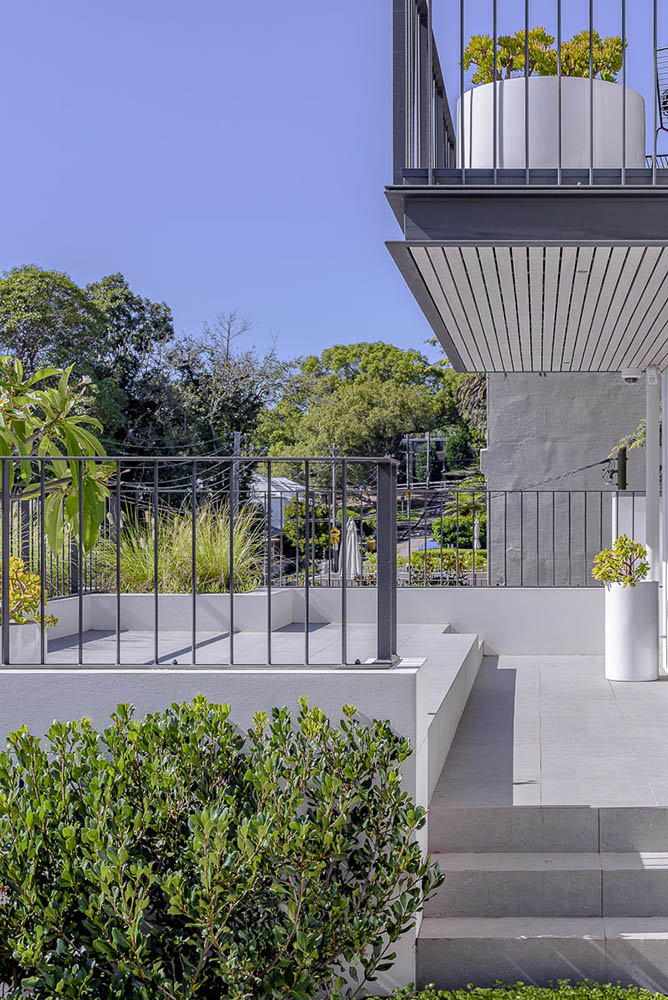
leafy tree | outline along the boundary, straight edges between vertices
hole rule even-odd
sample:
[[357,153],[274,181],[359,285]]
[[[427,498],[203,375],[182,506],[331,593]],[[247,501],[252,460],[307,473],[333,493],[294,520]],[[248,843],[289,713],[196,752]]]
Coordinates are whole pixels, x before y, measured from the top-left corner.
[[[89,551],[95,543],[105,512],[104,501],[109,495],[108,483],[112,470],[108,464],[93,461],[81,462],[67,461],[57,456],[104,456],[104,448],[94,432],[100,428],[99,422],[83,413],[90,387],[86,380],[70,384],[71,369],[42,368],[26,378],[20,360],[0,356],[0,450],[3,456],[17,456],[10,464],[10,491],[13,498],[26,500],[40,495],[40,463],[29,461],[30,457],[45,456],[50,459],[44,463],[45,493],[45,530],[49,545],[55,552],[61,549],[65,523],[78,539],[80,487],[83,513],[81,531],[84,552]],[[49,385],[56,378],[57,385]]]
[[78,373],[90,375],[90,366],[104,337],[104,316],[91,297],[64,273],[41,269],[33,265],[12,268],[0,277],[0,350],[20,360],[28,375],[47,365],[65,368],[76,360]]
[[449,471],[457,471],[465,467],[470,464],[474,456],[469,437],[460,429],[456,429],[447,437],[444,448],[446,468]]

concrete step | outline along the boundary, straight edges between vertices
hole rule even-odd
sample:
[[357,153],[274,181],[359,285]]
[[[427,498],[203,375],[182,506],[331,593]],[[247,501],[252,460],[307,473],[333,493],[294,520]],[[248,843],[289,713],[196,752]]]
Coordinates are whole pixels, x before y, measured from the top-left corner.
[[668,809],[659,807],[597,808],[583,806],[544,806],[472,807],[452,808],[440,799],[437,789],[431,801],[429,817],[429,849],[433,852],[528,852],[532,853],[593,852],[668,852]]
[[437,853],[433,855],[445,876],[445,882],[424,908],[427,917],[523,917],[668,916],[668,853],[521,853]]
[[417,981],[419,988],[431,983],[442,989],[461,988],[472,982],[481,987],[490,986],[497,980],[507,983],[520,981],[546,986],[552,981],[562,978],[573,980],[591,979],[602,982],[632,982],[656,992],[668,993],[668,918],[524,917],[499,918],[424,918],[417,941]]

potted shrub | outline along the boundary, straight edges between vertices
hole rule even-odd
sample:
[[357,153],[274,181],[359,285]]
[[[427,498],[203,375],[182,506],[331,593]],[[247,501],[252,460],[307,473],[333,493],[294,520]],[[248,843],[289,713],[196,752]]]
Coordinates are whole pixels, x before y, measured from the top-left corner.
[[[40,637],[40,580],[39,576],[27,570],[21,558],[12,556],[10,560],[10,606],[9,610],[10,620],[10,663],[27,664],[39,663],[41,650]],[[55,624],[58,620],[52,615],[45,615],[45,628]]]
[[605,675],[609,681],[649,681],[658,679],[659,652],[658,647],[659,610],[658,583],[645,580],[650,568],[644,545],[622,534],[616,540],[612,548],[604,550],[595,557],[593,576],[606,584],[605,603]]
[[[495,78],[493,39],[488,35],[473,35],[464,53],[464,69],[474,67],[473,88],[464,94],[462,119],[461,99],[458,103],[458,134],[464,138],[458,152],[460,166],[462,154],[467,168],[492,168],[494,164],[494,97],[496,93],[497,123],[496,165],[500,168],[525,168],[525,100],[528,91],[529,167],[555,169],[559,162],[559,134],[561,130],[561,164],[563,168],[588,168],[590,164],[590,99],[593,109],[594,139],[594,168],[620,168],[622,164],[622,105],[624,89],[615,82],[622,65],[623,49],[621,37],[602,38],[597,31],[592,32],[593,80],[590,88],[590,57],[589,30],[584,30],[561,44],[561,82],[558,75],[558,56],[554,37],[541,27],[529,29],[528,81],[525,80],[525,30],[497,37]],[[639,168],[645,166],[645,111],[642,95],[626,87],[626,167]],[[561,129],[559,125],[560,91],[561,95]]]

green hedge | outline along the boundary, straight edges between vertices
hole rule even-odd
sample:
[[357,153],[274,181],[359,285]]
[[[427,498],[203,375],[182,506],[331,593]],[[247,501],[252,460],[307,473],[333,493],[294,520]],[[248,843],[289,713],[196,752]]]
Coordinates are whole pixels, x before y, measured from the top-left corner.
[[[416,992],[412,986],[393,992],[391,1000],[651,1000],[665,996],[631,986],[623,986],[619,984],[601,984],[591,981],[572,983],[567,980],[561,980],[551,987],[535,987],[520,982],[505,986],[499,984],[491,988],[479,988],[471,987],[455,990],[438,990],[432,986]],[[376,997],[367,1000],[381,1000]]]

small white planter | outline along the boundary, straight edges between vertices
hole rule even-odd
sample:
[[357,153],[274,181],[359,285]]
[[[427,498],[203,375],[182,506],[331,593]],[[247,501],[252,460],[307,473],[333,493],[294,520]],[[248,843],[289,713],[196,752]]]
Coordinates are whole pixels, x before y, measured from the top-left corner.
[[612,681],[657,681],[659,674],[659,615],[658,582],[642,582],[633,587],[615,583],[606,585],[605,604],[605,678]]
[[[559,162],[559,78],[531,76],[526,84],[523,77],[496,82],[497,130],[497,168],[525,168],[525,97],[528,89],[529,167],[555,169]],[[595,78],[591,91],[589,78],[561,77],[561,162],[563,168],[588,168],[590,164],[590,106],[593,106],[593,167],[621,169],[623,159],[623,86]],[[460,100],[457,105],[458,135],[463,137],[466,168],[491,169],[494,165],[494,83],[476,86],[464,94],[464,121]],[[643,97],[637,92],[626,87],[626,167],[633,168],[645,167],[645,109]],[[459,142],[457,157],[461,167],[462,148]]]
[[40,629],[39,623],[19,624],[10,624],[9,635],[9,651],[10,665],[35,664],[40,662],[41,654]]

